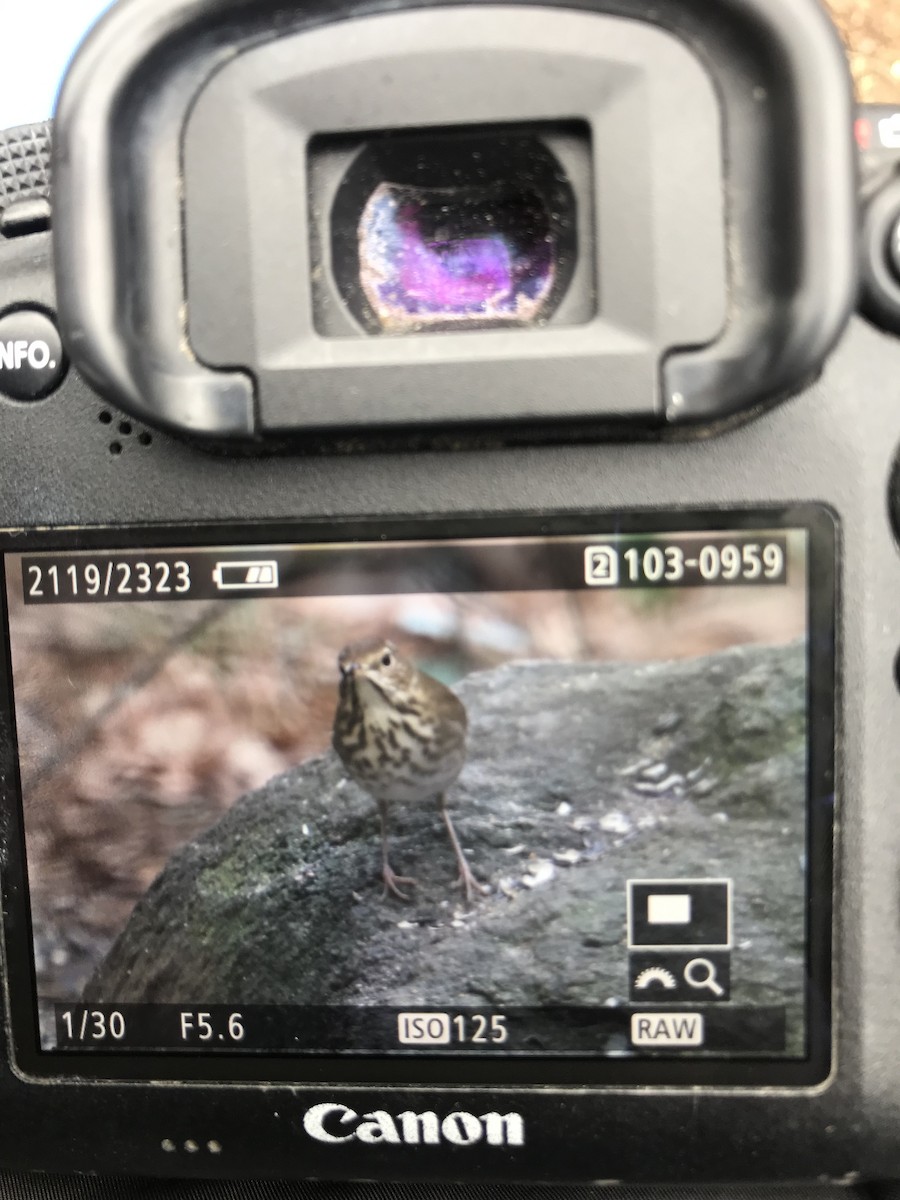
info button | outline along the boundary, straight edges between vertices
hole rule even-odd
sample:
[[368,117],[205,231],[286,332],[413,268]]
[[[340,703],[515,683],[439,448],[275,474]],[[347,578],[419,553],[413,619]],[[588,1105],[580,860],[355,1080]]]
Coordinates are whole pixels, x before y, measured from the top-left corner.
[[706,879],[667,880],[639,879],[627,882],[628,948],[683,949],[688,948],[729,949],[732,943],[731,899],[732,885],[729,879]]
[[59,387],[65,375],[66,365],[61,339],[54,323],[45,313],[32,309],[21,309],[6,314],[0,320],[0,395],[19,401],[32,401],[44,398]]

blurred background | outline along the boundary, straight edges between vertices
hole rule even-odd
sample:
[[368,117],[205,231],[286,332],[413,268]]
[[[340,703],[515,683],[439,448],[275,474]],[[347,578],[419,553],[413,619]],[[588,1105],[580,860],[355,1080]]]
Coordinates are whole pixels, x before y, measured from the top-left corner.
[[389,638],[422,668],[451,685],[468,673],[522,659],[647,661],[692,657],[742,643],[784,644],[805,633],[805,593],[801,582],[786,587],[671,590],[474,592],[260,598],[247,601],[24,606],[17,561],[10,560],[10,621],[37,973],[44,998],[74,999],[139,899],[174,851],[214,822],[237,799],[274,776],[329,748],[337,693],[337,655],[346,643],[370,637]]
[[828,0],[827,5],[843,37],[855,83],[857,98],[864,103],[900,104],[900,5],[897,0]]
[[5,3],[3,7],[3,34],[0,40],[0,129],[46,120],[52,113],[59,82],[72,55],[85,32],[109,5],[109,0],[31,0],[31,3]]
[[[0,129],[43,120],[51,115],[60,78],[80,38],[108,5],[108,0],[34,0],[29,4],[6,4],[3,19],[3,37],[0,41]],[[900,5],[897,0],[828,0],[827,5],[844,38],[860,101],[870,103],[900,103]]]

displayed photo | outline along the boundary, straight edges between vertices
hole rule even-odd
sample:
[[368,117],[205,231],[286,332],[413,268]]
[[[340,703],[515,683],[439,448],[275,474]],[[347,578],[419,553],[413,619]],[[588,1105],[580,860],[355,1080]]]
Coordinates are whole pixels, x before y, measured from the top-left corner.
[[[808,621],[805,532],[780,531],[785,560],[770,579],[693,580],[691,585],[615,587],[585,576],[585,538],[565,549],[582,574],[581,586],[552,587],[542,544],[529,541],[417,549],[319,552],[315,567],[272,587],[246,567],[267,557],[245,549],[203,576],[214,595],[70,596],[68,602],[36,603],[20,556],[7,559],[8,614],[36,977],[43,1047],[54,1050],[88,1007],[118,1006],[125,1022],[143,1005],[239,1016],[240,1049],[307,1052],[396,1050],[398,1012],[442,1010],[469,1041],[480,1028],[496,1053],[635,1053],[625,1016],[674,1004],[703,1006],[709,1032],[697,1052],[805,1054]],[[308,1011],[307,1035],[285,1045],[265,1008]],[[92,580],[89,561],[71,580]]]

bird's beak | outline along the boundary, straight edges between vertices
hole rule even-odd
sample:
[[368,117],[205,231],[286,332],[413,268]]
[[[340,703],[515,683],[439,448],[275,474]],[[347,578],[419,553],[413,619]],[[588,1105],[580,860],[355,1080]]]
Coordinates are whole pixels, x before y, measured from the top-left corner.
[[340,664],[340,669],[342,677],[347,678],[352,678],[358,668],[358,664],[354,662],[349,662]]

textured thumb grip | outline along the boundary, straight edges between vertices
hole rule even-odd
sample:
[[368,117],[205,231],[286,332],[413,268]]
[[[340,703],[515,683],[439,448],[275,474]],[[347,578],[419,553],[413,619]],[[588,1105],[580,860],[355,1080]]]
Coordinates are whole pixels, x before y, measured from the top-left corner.
[[51,138],[51,125],[49,121],[36,124],[21,126],[0,132],[0,213],[19,200],[49,197],[50,186]]

